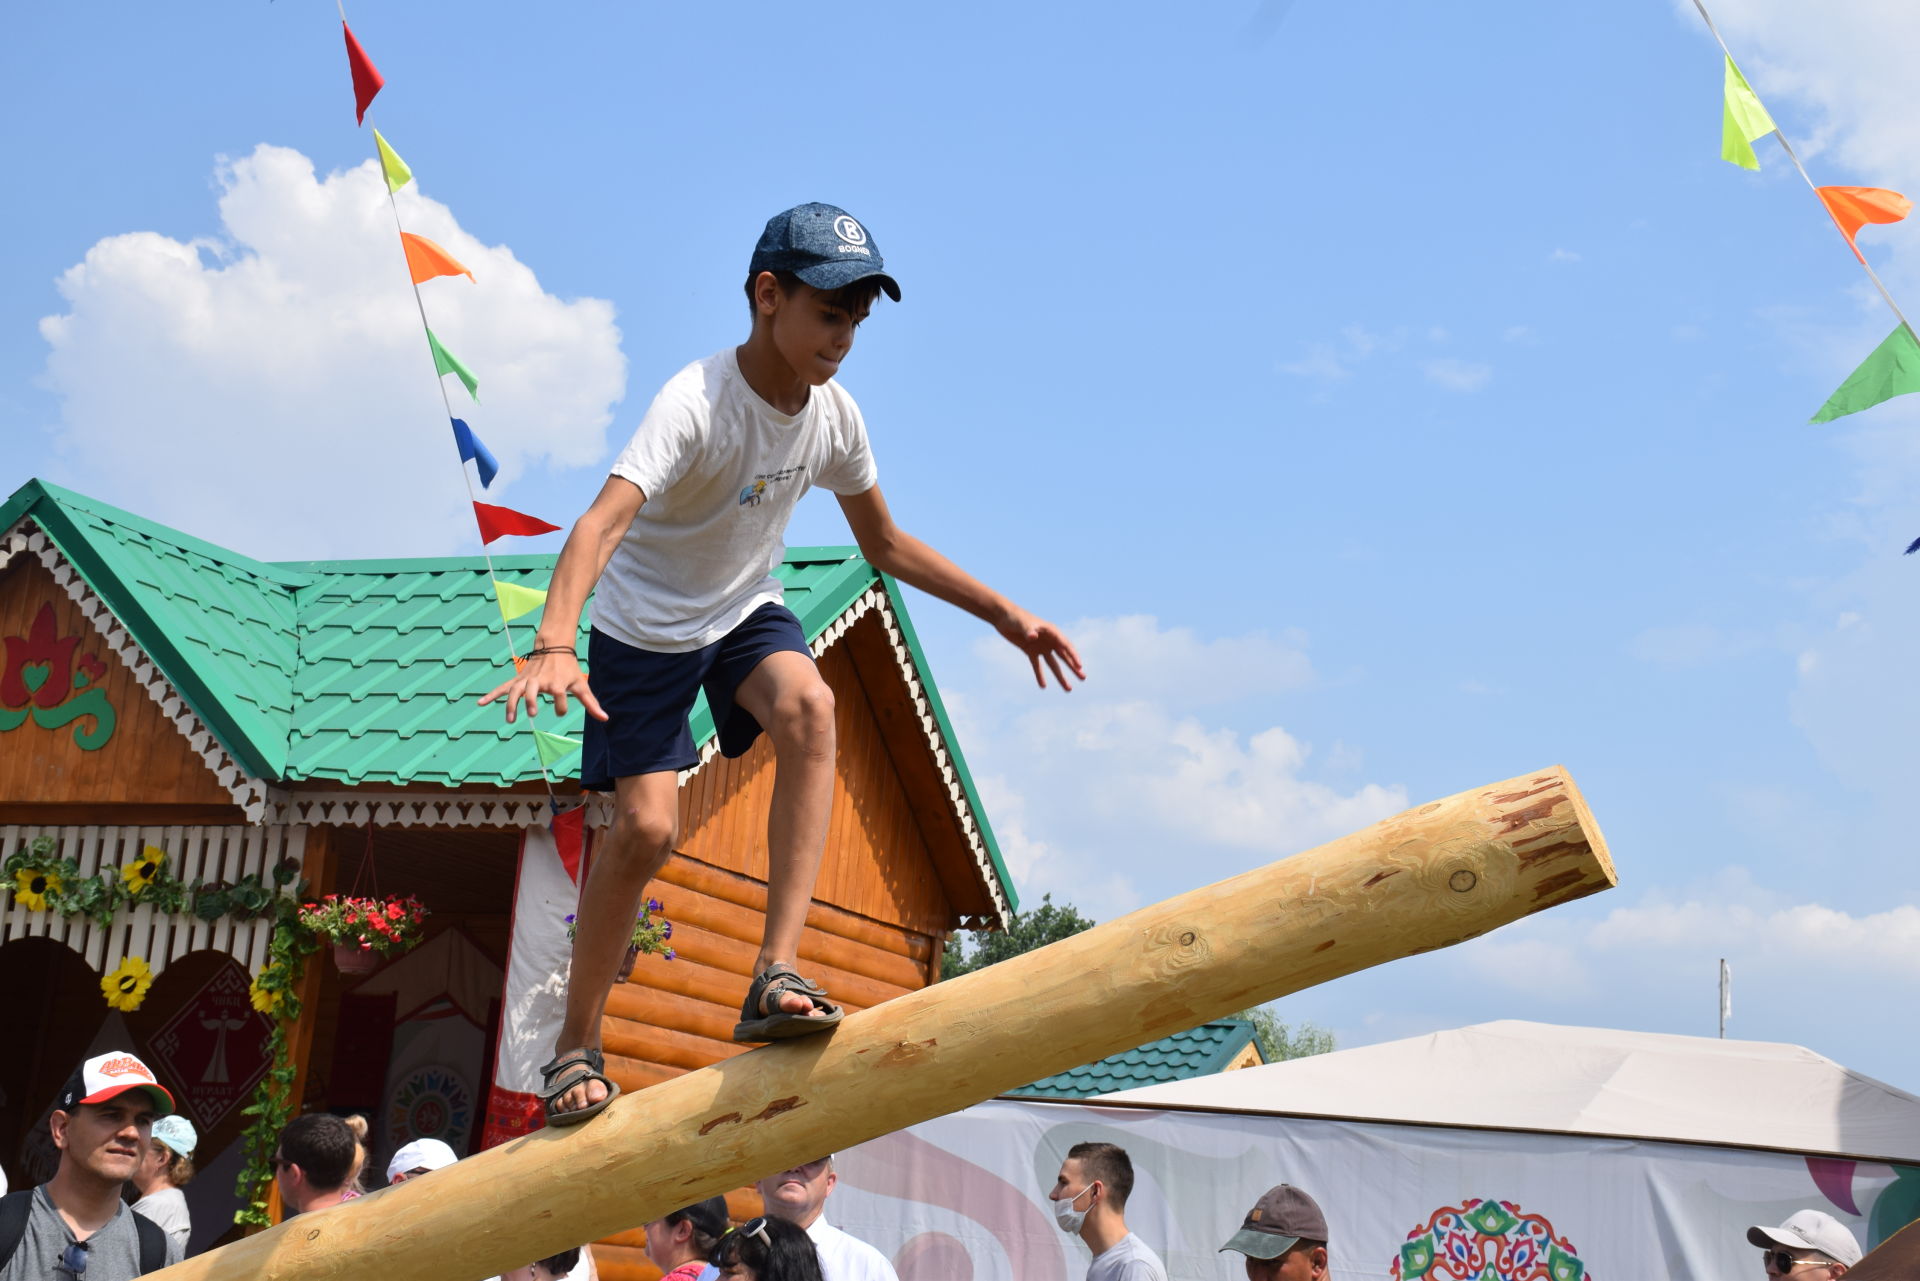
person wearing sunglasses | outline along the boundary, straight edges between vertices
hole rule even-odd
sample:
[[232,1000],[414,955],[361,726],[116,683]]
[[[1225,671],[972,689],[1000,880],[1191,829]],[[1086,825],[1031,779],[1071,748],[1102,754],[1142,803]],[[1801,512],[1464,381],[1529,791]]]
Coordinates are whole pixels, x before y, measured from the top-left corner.
[[313,1113],[296,1117],[283,1128],[270,1162],[275,1174],[282,1204],[288,1214],[302,1213],[361,1196],[352,1181],[361,1154],[355,1130],[341,1117],[324,1113]]
[[785,1220],[764,1216],[755,1218],[723,1235],[715,1247],[711,1261],[718,1268],[720,1281],[824,1281],[820,1258],[807,1232]]
[[122,1191],[138,1169],[150,1143],[154,1120],[174,1112],[173,1100],[146,1065],[128,1051],[111,1051],[87,1059],[66,1083],[49,1117],[49,1131],[59,1154],[59,1165],[48,1183],[0,1198],[0,1281],[125,1281],[179,1261],[180,1253],[160,1227],[136,1212],[122,1200]]
[[1805,1209],[1795,1213],[1777,1227],[1753,1226],[1747,1232],[1747,1240],[1762,1251],[1762,1263],[1767,1277],[1784,1277],[1796,1281],[1830,1281],[1841,1276],[1860,1261],[1863,1252],[1852,1232],[1832,1216],[1814,1209]]
[[763,1214],[799,1226],[811,1240],[817,1252],[824,1281],[899,1281],[891,1262],[879,1250],[828,1222],[823,1213],[825,1202],[838,1181],[832,1153],[764,1177],[754,1185],[762,1198]]

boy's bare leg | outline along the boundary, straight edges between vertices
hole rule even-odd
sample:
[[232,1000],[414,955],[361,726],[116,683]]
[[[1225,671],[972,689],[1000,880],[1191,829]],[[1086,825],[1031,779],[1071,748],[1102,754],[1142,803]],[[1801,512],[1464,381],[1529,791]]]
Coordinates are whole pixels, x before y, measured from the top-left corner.
[[[556,1053],[601,1045],[601,1021],[608,994],[631,940],[632,927],[645,888],[666,862],[678,835],[677,772],[666,771],[616,779],[614,820],[595,849],[588,880],[580,896],[563,1023],[555,1047]],[[574,1111],[606,1098],[607,1088],[596,1080],[570,1088],[553,1109],[558,1112]]]
[[[832,801],[836,743],[833,694],[808,656],[782,650],[763,659],[737,688],[734,701],[758,720],[772,742],[776,756],[776,777],[768,817],[769,873],[768,907],[763,943],[753,968],[756,974],[775,963],[795,964],[824,849]],[[797,993],[784,993],[779,1006],[788,1013],[814,1013],[812,1002]]]

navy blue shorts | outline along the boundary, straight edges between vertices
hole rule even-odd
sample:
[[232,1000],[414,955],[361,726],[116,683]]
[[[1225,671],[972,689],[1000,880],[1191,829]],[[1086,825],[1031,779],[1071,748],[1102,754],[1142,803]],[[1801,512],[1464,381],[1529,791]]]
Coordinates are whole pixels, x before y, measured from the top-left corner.
[[738,685],[770,654],[788,650],[812,657],[797,617],[782,605],[770,602],[757,609],[722,638],[694,651],[663,653],[630,646],[594,628],[589,637],[588,662],[590,687],[610,719],[585,718],[580,785],[589,790],[612,792],[616,778],[691,768],[700,759],[688,721],[698,691],[704,689],[718,732],[720,751],[729,758],[743,755],[763,730],[755,717],[733,703]]

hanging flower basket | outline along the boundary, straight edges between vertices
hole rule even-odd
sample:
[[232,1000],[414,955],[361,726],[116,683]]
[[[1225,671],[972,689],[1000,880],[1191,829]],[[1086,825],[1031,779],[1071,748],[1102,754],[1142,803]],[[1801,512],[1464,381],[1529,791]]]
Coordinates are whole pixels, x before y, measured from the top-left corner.
[[337,968],[343,975],[358,976],[369,974],[378,968],[384,959],[378,951],[349,941],[338,941],[331,945],[332,957]]
[[383,958],[403,953],[420,943],[426,908],[413,898],[364,898],[329,894],[318,901],[303,904],[296,915],[300,926],[331,943],[336,966],[344,974],[366,974],[379,966]]

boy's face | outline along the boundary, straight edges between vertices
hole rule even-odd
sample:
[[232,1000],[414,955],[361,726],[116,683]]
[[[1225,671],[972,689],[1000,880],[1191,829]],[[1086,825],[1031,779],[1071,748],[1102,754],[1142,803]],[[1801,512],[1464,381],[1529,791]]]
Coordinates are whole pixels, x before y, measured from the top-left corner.
[[820,386],[834,377],[853,343],[856,327],[867,318],[869,305],[863,304],[853,312],[835,296],[798,282],[791,294],[784,293],[768,272],[756,285],[756,306],[760,315],[768,320],[773,345],[795,374],[810,386]]

